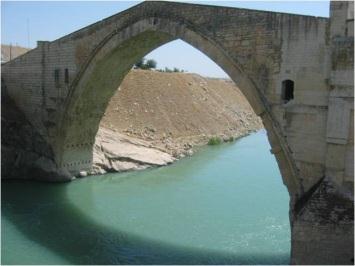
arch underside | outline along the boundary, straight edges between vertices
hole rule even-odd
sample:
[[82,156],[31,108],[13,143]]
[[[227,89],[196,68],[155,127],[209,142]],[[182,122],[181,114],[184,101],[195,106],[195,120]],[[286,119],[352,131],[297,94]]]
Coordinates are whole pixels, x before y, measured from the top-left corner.
[[75,175],[81,170],[90,169],[92,164],[93,146],[101,119],[111,98],[135,62],[156,48],[175,39],[181,39],[202,52],[210,58],[227,73],[240,89],[245,96],[257,115],[261,117],[266,128],[271,146],[279,165],[284,182],[291,195],[297,194],[298,185],[293,163],[277,127],[277,123],[268,109],[266,101],[261,93],[236,62],[236,60],[231,57],[216,43],[188,25],[163,19],[149,18],[137,22],[111,35],[100,44],[85,64],[74,82],[64,109],[64,113],[58,131],[58,142],[53,145],[57,155],[56,161],[60,168],[65,168]]

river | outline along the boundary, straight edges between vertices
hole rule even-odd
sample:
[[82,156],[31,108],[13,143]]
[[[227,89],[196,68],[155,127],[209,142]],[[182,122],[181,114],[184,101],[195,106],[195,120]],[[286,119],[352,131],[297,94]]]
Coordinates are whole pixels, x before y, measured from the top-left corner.
[[269,151],[270,147],[264,129],[231,143],[205,147],[191,157],[183,159],[169,166],[136,172],[95,176],[79,179],[69,183],[55,184],[35,182],[2,182],[2,251],[2,264],[288,264],[290,256],[290,228],[288,216],[289,197],[286,188],[283,184],[276,161]]

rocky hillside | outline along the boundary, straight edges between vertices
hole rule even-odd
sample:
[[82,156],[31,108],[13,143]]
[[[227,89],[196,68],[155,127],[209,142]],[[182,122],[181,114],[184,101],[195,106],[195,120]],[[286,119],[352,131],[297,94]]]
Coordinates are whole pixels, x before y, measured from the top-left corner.
[[[114,171],[138,169],[143,169],[153,165],[163,165],[171,162],[178,158],[192,154],[194,146],[206,144],[211,137],[217,136],[225,140],[243,136],[262,127],[261,121],[255,114],[243,95],[231,80],[206,78],[200,76],[196,74],[178,73],[167,73],[145,70],[132,70],[126,77],[111,100],[103,117],[96,140],[94,159],[94,173],[102,173],[106,171]],[[147,148],[155,154],[147,153]],[[137,156],[141,153],[147,156]],[[152,161],[152,157],[158,159]]]

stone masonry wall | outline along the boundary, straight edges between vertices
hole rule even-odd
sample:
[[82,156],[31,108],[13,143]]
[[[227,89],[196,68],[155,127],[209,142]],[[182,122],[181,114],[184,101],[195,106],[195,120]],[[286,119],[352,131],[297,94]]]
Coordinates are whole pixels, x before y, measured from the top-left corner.
[[326,132],[327,151],[326,152],[326,176],[336,183],[339,188],[342,188],[344,193],[349,193],[353,197],[354,173],[353,155],[354,153],[354,72],[354,38],[353,34],[354,14],[354,2],[332,2],[331,17],[331,25],[330,30],[332,55],[331,60],[330,88],[327,125]]
[[353,2],[331,2],[330,40],[331,56],[329,66],[330,70],[329,79],[329,94],[325,128],[321,128],[325,138],[323,147],[325,169],[323,178],[314,185],[293,210],[292,229],[292,263],[297,264],[354,264],[354,203],[353,199],[354,191],[354,161],[353,157],[354,147],[354,115],[354,82],[353,75],[354,67],[353,63],[354,51],[353,25],[354,21],[353,10]]

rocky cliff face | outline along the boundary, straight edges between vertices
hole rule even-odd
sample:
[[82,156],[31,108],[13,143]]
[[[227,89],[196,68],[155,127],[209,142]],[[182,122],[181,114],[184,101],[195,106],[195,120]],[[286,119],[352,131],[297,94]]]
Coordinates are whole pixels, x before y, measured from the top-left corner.
[[151,166],[161,166],[172,162],[177,159],[193,153],[195,147],[207,143],[211,137],[217,137],[226,140],[243,136],[262,127],[261,121],[255,114],[245,98],[231,80],[225,79],[219,79],[205,78],[195,74],[179,73],[163,73],[154,71],[132,70],[126,77],[120,87],[112,98],[101,122],[94,149],[94,159],[93,174],[115,171],[122,171],[140,169],[144,169]]

